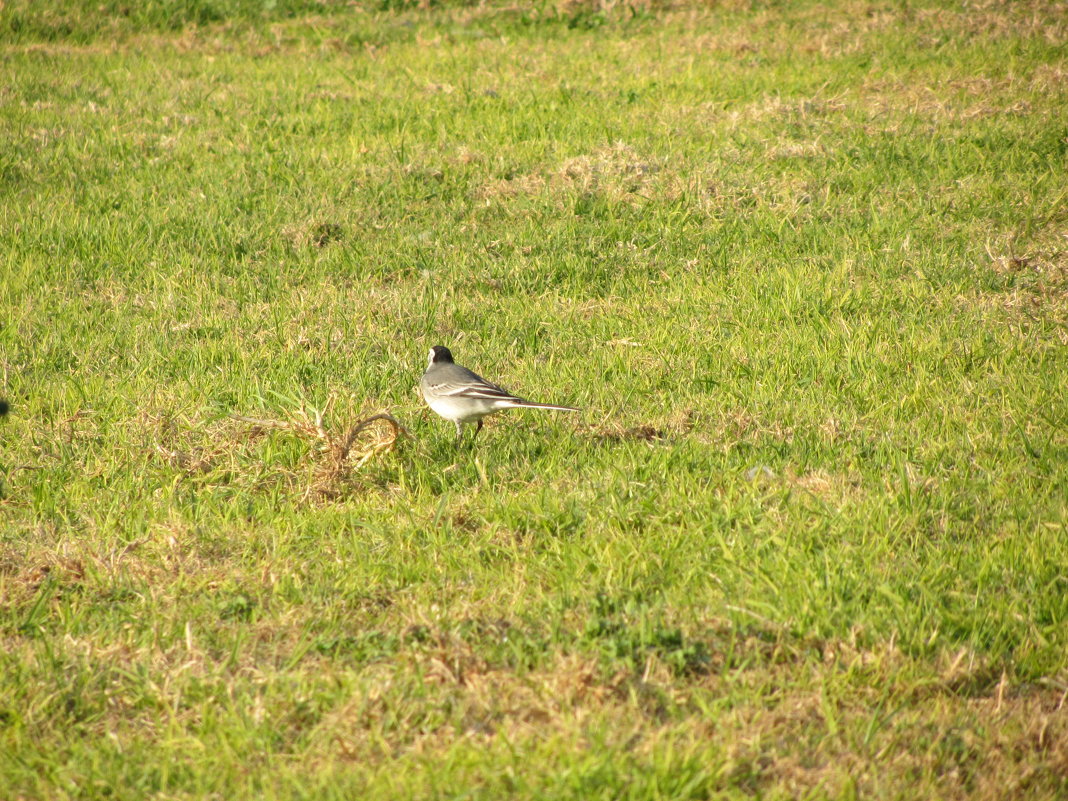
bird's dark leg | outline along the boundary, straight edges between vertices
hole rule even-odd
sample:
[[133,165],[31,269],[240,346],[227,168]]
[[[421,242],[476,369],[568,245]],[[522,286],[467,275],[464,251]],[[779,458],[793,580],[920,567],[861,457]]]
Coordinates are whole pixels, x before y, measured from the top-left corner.
[[474,434],[472,438],[472,443],[477,436],[477,434],[482,430],[483,424],[482,418],[478,419],[476,428]]

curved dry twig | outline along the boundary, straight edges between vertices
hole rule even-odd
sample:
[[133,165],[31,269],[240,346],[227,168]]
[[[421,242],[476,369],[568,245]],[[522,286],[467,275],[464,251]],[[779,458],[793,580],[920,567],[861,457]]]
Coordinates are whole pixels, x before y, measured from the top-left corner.
[[337,455],[339,461],[344,461],[360,433],[375,422],[382,421],[388,422],[393,431],[393,439],[389,441],[388,448],[393,445],[402,433],[410,436],[410,432],[394,417],[387,413],[379,413],[360,421],[351,427],[347,435],[340,445]]
[[[303,407],[294,419],[286,421],[257,418],[240,415],[231,415],[231,419],[251,424],[266,429],[288,430],[322,443],[321,451],[330,452],[329,462],[320,465],[315,472],[316,478],[307,489],[307,494],[335,495],[335,486],[345,473],[347,468],[357,470],[377,455],[391,451],[402,434],[410,436],[410,432],[392,414],[381,412],[361,420],[350,426],[346,434],[339,439],[324,425],[322,412],[315,412],[314,420]],[[390,431],[389,435],[377,438],[362,452],[354,455],[353,450],[361,434],[377,423],[386,422]],[[355,463],[349,459],[355,455]]]

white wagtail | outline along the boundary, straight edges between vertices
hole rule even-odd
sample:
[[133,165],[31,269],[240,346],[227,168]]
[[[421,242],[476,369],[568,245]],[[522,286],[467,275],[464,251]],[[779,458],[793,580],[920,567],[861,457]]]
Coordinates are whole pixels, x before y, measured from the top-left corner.
[[474,437],[482,427],[482,418],[500,410],[514,408],[531,408],[570,411],[580,411],[572,407],[532,402],[516,396],[499,386],[487,381],[470,370],[455,363],[450,350],[443,346],[436,346],[430,349],[428,366],[420,381],[420,389],[425,400],[431,409],[440,416],[455,423],[458,441],[462,436],[462,425],[467,422],[478,421]]

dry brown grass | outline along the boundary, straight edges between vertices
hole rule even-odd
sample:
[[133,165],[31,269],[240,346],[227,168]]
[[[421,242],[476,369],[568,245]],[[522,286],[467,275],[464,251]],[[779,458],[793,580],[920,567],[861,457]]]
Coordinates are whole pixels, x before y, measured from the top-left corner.
[[567,159],[553,170],[519,175],[486,184],[476,190],[476,197],[484,201],[539,193],[543,191],[571,194],[601,194],[615,202],[637,202],[645,194],[653,190],[657,174],[662,171],[662,166],[652,159],[642,157],[634,148],[622,141],[586,154]]
[[283,230],[282,234],[291,244],[297,250],[310,246],[322,248],[332,243],[342,241],[345,236],[345,230],[341,224],[327,220],[315,219],[292,225]]
[[[753,790],[775,787],[791,792],[844,789],[850,779],[862,793],[891,782],[928,788],[943,797],[993,799],[1029,788],[1046,794],[1065,778],[1068,765],[1068,717],[1065,713],[1066,688],[1017,685],[972,653],[944,654],[937,673],[924,674],[891,643],[872,651],[848,642],[824,642],[822,663],[805,662],[758,637],[741,646],[758,657],[756,666],[743,672],[715,667],[698,679],[679,677],[653,654],[636,670],[606,673],[598,660],[577,654],[558,653],[546,667],[522,673],[486,663],[462,640],[438,633],[426,645],[391,664],[368,669],[350,698],[317,724],[310,747],[320,760],[398,759],[444,753],[462,743],[490,750],[503,741],[530,751],[539,742],[583,739],[583,732],[603,727],[619,734],[608,741],[648,756],[668,743],[683,750],[720,742],[727,752],[724,779],[733,783],[743,775]],[[871,679],[866,687],[850,687],[842,678],[851,671],[862,671]],[[702,711],[727,696],[732,702],[710,718]],[[899,706],[904,696],[919,702]]]
[[[234,415],[230,419],[209,424],[185,424],[165,415],[154,417],[151,424],[155,434],[154,450],[158,457],[190,478],[204,477],[208,482],[215,474],[229,481],[247,480],[262,484],[281,479],[304,501],[339,499],[353,490],[352,477],[370,462],[392,451],[407,430],[392,414],[381,412],[341,425],[328,421],[339,396],[332,394],[321,411],[301,405],[290,413],[286,419],[272,419]],[[269,431],[287,432],[309,445],[298,465],[287,467],[258,461],[255,446]]]
[[234,417],[237,421],[251,424],[258,430],[274,429],[291,432],[314,444],[314,448],[308,452],[317,454],[310,481],[304,493],[304,497],[335,498],[342,494],[341,486],[347,477],[375,458],[393,450],[400,436],[409,433],[392,414],[383,412],[375,414],[338,429],[329,428],[324,422],[336,397],[331,395],[324,409],[311,412],[303,406],[293,413],[288,420],[275,420],[245,417]]
[[992,236],[985,246],[989,261],[984,267],[1005,279],[1005,287],[997,291],[976,291],[957,298],[956,304],[959,309],[998,313],[1003,316],[1011,329],[1026,335],[1032,322],[1054,323],[1052,334],[1062,344],[1068,344],[1068,333],[1063,325],[1068,322],[1068,229],[1062,220],[1052,218],[1036,232],[1025,239],[1016,231]]
[[831,502],[840,507],[852,501],[860,500],[864,495],[862,481],[858,475],[836,474],[822,469],[818,469],[800,474],[789,474],[786,479],[788,483],[825,501]]
[[86,579],[85,561],[77,555],[72,555],[65,549],[38,549],[31,553],[17,552],[9,547],[0,550],[0,603],[11,604],[23,602],[32,597],[48,582],[58,588],[72,588],[81,585]]

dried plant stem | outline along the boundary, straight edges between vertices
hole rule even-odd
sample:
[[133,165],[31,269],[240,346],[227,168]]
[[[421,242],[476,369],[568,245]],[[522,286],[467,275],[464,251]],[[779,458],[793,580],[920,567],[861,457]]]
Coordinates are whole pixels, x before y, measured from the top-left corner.
[[391,436],[387,436],[370,443],[367,449],[358,455],[352,468],[359,469],[377,455],[392,450],[400,434],[411,434],[393,415],[384,412],[375,414],[352,425],[340,440],[324,425],[324,412],[315,411],[313,418],[303,407],[297,414],[296,419],[286,420],[263,419],[240,415],[232,415],[230,419],[251,424],[264,429],[288,430],[322,443],[322,449],[330,453],[329,463],[320,465],[316,471],[317,479],[307,488],[310,494],[331,495],[335,493],[334,486],[341,478],[360,434],[376,423],[385,422],[391,430]]

